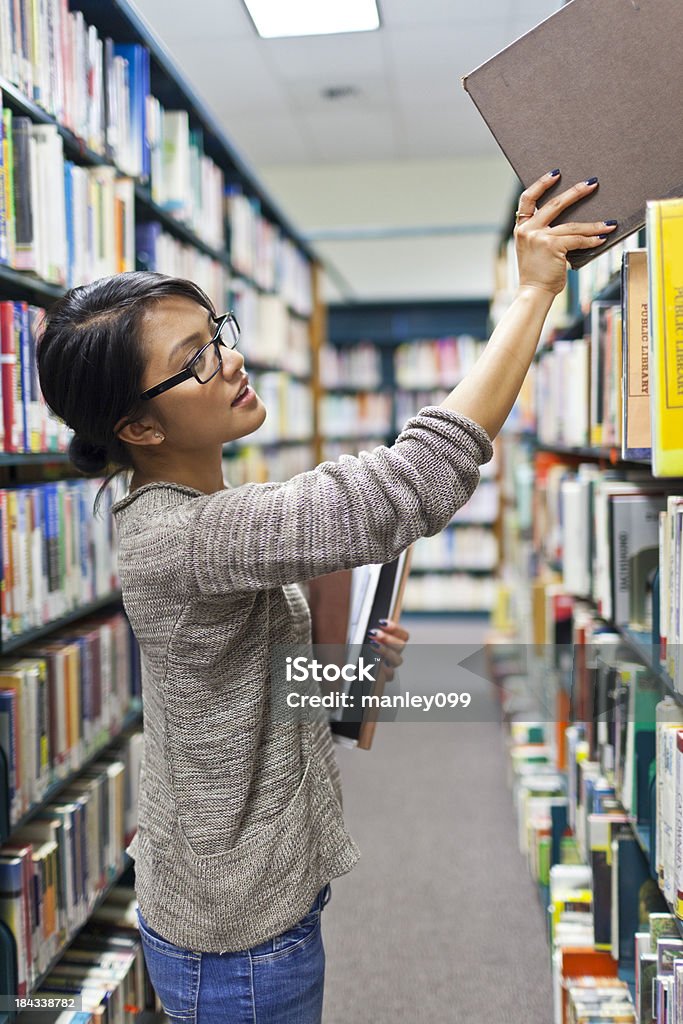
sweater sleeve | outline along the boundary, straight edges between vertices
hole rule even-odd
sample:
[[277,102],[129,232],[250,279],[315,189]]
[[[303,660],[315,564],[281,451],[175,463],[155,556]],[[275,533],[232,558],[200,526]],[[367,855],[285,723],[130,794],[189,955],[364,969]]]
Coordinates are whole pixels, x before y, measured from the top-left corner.
[[201,500],[188,525],[189,565],[199,592],[206,595],[274,587],[357,566],[391,561],[419,537],[437,534],[469,498],[479,482],[479,465],[489,461],[494,451],[487,431],[465,416],[437,406],[429,406],[407,421],[393,445],[325,462],[282,483],[248,484],[214,493]]

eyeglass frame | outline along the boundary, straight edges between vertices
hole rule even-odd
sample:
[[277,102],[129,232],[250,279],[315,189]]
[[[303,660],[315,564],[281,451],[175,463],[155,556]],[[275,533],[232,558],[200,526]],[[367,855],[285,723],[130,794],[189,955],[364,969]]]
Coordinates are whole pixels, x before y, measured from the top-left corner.
[[[158,396],[173,387],[191,378],[202,384],[208,383],[222,369],[222,358],[220,350],[221,345],[230,351],[234,350],[237,345],[241,333],[238,321],[234,313],[231,311],[221,316],[212,318],[218,325],[216,332],[213,336],[195,355],[189,364],[182,370],[138,395],[140,400],[148,400]],[[204,353],[212,345],[214,345],[218,361],[218,366],[207,380],[201,382],[194,372],[194,367]],[[228,322],[234,325],[236,331],[232,345],[226,344],[222,339],[221,334]]]

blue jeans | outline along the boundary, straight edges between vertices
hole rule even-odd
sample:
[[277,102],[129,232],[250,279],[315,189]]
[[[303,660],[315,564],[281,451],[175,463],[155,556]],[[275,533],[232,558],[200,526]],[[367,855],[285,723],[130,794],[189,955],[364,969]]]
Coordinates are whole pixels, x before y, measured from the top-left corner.
[[137,915],[144,956],[152,984],[168,1017],[173,1024],[320,1024],[322,1016],[325,958],[321,930],[320,914],[332,895],[329,882],[319,893],[307,915],[291,929],[254,947],[238,952],[218,953],[187,950],[170,943],[147,925],[138,908]]

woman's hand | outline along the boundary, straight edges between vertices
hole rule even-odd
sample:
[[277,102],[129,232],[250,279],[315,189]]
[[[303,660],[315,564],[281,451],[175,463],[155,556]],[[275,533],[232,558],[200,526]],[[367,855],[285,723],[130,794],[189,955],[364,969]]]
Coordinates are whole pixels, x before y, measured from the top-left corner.
[[368,634],[371,645],[382,659],[383,677],[386,682],[390,682],[393,678],[395,669],[402,664],[401,652],[409,638],[409,632],[392,620],[380,620],[380,627],[369,630]]
[[603,243],[608,234],[616,228],[616,221],[607,221],[588,223],[566,223],[550,228],[550,223],[572,204],[594,192],[598,184],[595,178],[577,184],[545,203],[541,209],[536,208],[536,201],[559,180],[559,175],[546,174],[525,190],[519,198],[517,223],[514,233],[519,271],[520,287],[531,286],[550,292],[553,296],[559,294],[565,286],[567,265],[566,254],[571,250],[595,248]]

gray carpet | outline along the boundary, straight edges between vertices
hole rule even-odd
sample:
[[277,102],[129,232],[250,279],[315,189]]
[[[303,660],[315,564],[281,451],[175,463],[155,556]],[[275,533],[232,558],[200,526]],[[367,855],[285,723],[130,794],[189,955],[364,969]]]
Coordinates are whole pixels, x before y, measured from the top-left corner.
[[[552,1024],[549,955],[542,909],[522,855],[518,852],[511,792],[506,785],[502,729],[497,722],[379,722],[371,751],[336,748],[343,781],[346,825],[361,849],[361,859],[349,874],[332,881],[332,897],[322,916],[327,961],[323,1024],[462,1024]],[[407,622],[412,641],[477,643],[487,627],[415,619]]]

